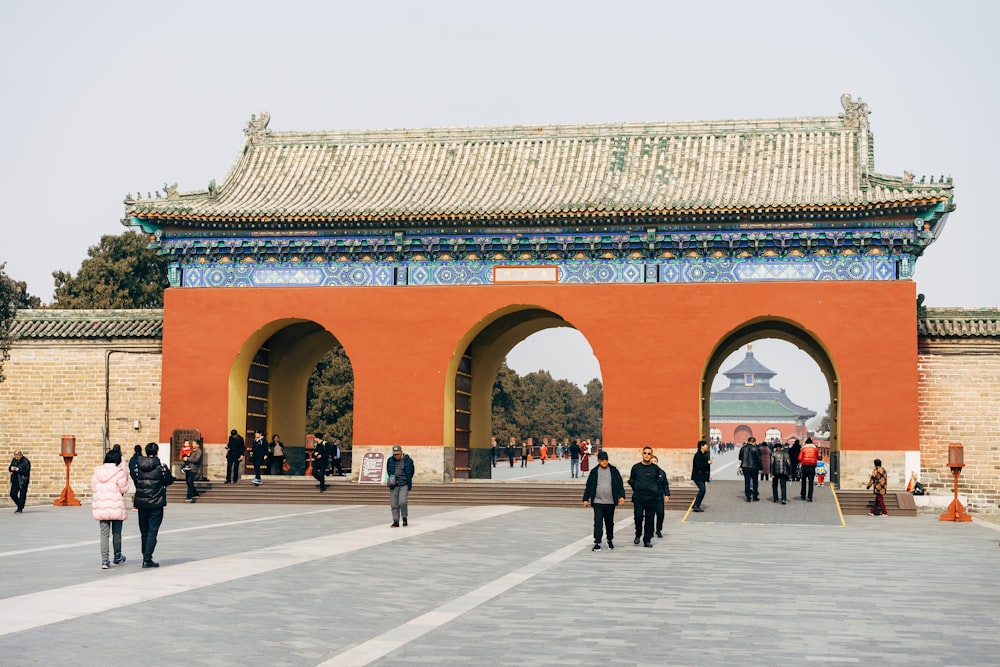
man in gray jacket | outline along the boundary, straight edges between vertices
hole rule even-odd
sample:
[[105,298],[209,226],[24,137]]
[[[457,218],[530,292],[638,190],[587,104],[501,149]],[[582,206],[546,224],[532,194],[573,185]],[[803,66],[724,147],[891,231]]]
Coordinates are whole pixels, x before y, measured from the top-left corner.
[[593,551],[600,551],[604,528],[607,533],[607,543],[610,550],[614,550],[613,537],[615,507],[624,505],[626,495],[622,476],[615,466],[610,465],[607,452],[601,451],[597,456],[598,466],[590,471],[587,480],[583,500],[583,507],[593,506],[594,516],[594,542]]

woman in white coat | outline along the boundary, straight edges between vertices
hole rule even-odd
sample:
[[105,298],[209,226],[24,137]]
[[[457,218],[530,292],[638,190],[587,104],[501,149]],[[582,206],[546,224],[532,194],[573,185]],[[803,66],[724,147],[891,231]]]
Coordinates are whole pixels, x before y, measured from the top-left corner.
[[109,554],[109,536],[112,537],[114,552],[114,565],[123,564],[126,559],[121,550],[121,536],[122,524],[128,515],[123,495],[128,491],[128,475],[121,465],[122,459],[120,450],[112,449],[106,453],[103,464],[95,468],[91,483],[92,495],[92,517],[100,522],[101,540],[102,569],[108,569],[112,566]]

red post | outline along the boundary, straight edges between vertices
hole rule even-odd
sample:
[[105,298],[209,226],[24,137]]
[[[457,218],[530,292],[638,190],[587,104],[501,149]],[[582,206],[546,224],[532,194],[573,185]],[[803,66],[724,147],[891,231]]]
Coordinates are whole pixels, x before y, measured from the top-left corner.
[[948,507],[946,512],[939,516],[939,521],[972,522],[972,517],[966,513],[965,509],[958,497],[958,479],[964,465],[964,453],[962,444],[949,444],[948,463],[954,478],[954,499]]
[[76,498],[71,488],[70,481],[70,469],[71,463],[76,454],[75,449],[75,436],[69,435],[61,438],[60,456],[63,458],[66,466],[66,481],[65,486],[60,495],[53,503],[56,506],[80,506],[81,502]]

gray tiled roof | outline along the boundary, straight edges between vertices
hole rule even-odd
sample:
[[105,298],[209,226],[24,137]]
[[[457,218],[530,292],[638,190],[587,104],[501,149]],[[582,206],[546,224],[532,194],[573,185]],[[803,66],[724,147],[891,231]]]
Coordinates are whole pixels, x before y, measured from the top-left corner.
[[11,325],[11,337],[23,339],[109,339],[113,338],[146,339],[161,339],[163,328],[163,309],[95,310],[40,309],[18,311]]
[[918,318],[918,335],[940,338],[1000,337],[1000,308],[927,308]]
[[246,141],[228,175],[218,187],[182,194],[168,187],[166,198],[126,199],[127,213],[141,220],[179,221],[362,222],[369,220],[473,219],[487,222],[494,219],[634,214],[671,215],[788,210],[860,210],[912,203],[951,202],[952,182],[927,183],[874,173],[873,145],[865,112],[828,117],[738,121],[330,132],[273,132],[267,129],[268,115],[248,124]]

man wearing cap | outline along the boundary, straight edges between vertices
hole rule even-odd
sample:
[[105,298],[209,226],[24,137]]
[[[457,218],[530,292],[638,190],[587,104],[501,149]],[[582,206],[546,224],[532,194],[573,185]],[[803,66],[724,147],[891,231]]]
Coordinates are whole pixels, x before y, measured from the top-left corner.
[[758,446],[754,437],[750,435],[739,453],[740,468],[744,478],[746,502],[759,501],[759,472],[761,468],[761,458]]
[[390,490],[390,503],[393,522],[390,527],[400,527],[400,519],[403,527],[408,526],[408,494],[412,487],[412,482],[414,474],[414,464],[411,458],[403,452],[401,446],[395,444],[392,448],[392,454],[387,463],[386,470],[388,477],[387,484]]
[[602,451],[597,454],[598,462],[598,467],[591,470],[588,476],[583,497],[583,504],[585,508],[592,504],[594,515],[594,542],[593,551],[601,551],[601,542],[604,528],[606,528],[608,549],[614,550],[613,538],[614,516],[616,504],[620,506],[624,505],[626,495],[622,476],[615,466],[610,465],[607,452]]

